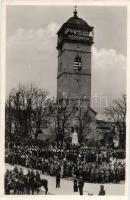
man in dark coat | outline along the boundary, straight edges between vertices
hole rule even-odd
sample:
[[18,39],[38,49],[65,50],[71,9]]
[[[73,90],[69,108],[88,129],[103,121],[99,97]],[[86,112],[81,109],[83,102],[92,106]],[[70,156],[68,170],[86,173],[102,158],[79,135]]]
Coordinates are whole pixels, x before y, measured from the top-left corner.
[[60,172],[57,172],[56,175],[56,188],[60,188]]
[[30,182],[29,180],[30,184],[30,188],[32,192],[32,196],[34,194],[35,186],[35,174],[33,170],[31,170],[30,175]]
[[83,192],[84,182],[82,178],[83,177],[80,177],[78,186],[79,190],[79,194],[82,195],[83,195]]
[[74,177],[74,183],[73,181],[74,185],[73,186],[74,192],[78,192],[78,184],[77,186],[78,181],[75,175]]

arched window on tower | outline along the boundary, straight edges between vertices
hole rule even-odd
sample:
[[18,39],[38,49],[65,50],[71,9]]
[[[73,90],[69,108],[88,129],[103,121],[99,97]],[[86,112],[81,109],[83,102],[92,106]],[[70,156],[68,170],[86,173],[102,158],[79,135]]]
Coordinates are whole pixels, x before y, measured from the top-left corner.
[[79,72],[81,70],[82,66],[82,62],[80,57],[78,56],[76,56],[74,62],[74,70],[75,72]]

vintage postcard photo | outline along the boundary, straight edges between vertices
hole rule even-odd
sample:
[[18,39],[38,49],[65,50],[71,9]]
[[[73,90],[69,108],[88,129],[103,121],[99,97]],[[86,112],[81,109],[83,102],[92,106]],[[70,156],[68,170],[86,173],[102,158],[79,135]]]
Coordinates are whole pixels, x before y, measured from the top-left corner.
[[4,195],[62,195],[113,196],[113,195],[122,196],[126,195],[126,142],[127,134],[126,130],[127,98],[127,5],[82,5],[78,4],[64,5],[33,5],[28,5],[6,5],[6,25],[5,84],[5,122],[4,169]]

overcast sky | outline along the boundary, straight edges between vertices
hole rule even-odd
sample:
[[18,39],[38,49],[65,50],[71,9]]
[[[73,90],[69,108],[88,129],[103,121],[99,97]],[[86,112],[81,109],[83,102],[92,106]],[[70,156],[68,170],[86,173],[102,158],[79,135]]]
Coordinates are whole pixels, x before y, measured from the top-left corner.
[[[57,51],[56,49],[57,37],[56,33],[63,23],[73,16],[74,6],[8,6],[7,9],[7,37],[6,80],[6,94],[9,94],[11,89],[17,87],[19,83],[25,84],[36,83],[39,87],[47,89],[50,93],[51,96],[56,95],[57,73]],[[95,38],[94,37],[95,42],[92,51],[92,95],[101,95],[106,97],[109,102],[113,99],[120,96],[126,89],[126,63],[127,39],[126,35],[127,29],[127,13],[125,7],[109,7],[83,6],[85,7],[78,6],[77,10],[78,12],[78,16],[85,20],[89,25],[94,26]]]

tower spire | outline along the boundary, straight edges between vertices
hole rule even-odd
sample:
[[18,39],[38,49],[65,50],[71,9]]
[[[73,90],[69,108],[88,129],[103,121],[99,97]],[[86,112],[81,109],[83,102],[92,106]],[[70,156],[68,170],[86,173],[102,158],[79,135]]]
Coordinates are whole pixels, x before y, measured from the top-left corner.
[[74,13],[74,17],[77,17],[77,13],[78,13],[76,9],[77,9],[77,6],[75,4],[75,9],[73,13]]

